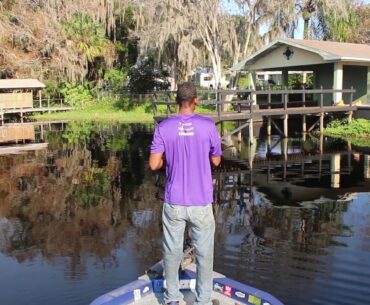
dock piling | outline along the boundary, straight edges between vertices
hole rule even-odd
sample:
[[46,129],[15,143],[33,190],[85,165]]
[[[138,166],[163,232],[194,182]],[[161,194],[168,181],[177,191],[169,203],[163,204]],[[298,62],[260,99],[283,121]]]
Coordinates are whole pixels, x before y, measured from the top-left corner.
[[271,120],[272,120],[270,116],[267,118],[267,136],[271,136]]
[[253,131],[253,120],[252,117],[249,121],[249,144],[252,145],[253,141],[253,136],[254,138]]
[[324,113],[322,113],[324,112],[320,113],[320,133],[323,134],[324,130]]
[[284,137],[287,138],[288,136],[288,116],[286,113],[284,116]]

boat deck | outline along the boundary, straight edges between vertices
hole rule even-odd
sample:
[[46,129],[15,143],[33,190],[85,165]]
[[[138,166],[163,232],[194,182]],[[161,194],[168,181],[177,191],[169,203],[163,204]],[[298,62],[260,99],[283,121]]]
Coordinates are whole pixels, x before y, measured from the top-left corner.
[[[146,305],[158,305],[162,304],[163,300],[163,294],[159,293],[155,293],[157,294],[151,294],[145,297],[135,304]],[[238,302],[230,298],[226,297],[220,293],[214,291],[212,294],[212,300],[218,300],[220,305],[232,305],[239,304]],[[182,291],[182,293],[184,297],[182,301],[180,301],[180,305],[191,305],[193,304],[195,300],[195,296],[193,292],[189,290],[185,290],[187,291]]]
[[[146,305],[158,305],[162,304],[163,300],[163,293],[153,293],[143,298],[135,304]],[[232,305],[239,304],[234,300],[230,298],[225,296],[219,292],[213,291],[212,294],[212,300],[218,300],[220,303],[214,302],[215,304],[226,305]],[[195,300],[195,293],[191,290],[181,290],[181,294],[183,295],[183,299],[181,300],[179,305],[192,305]],[[213,278],[224,278],[224,275],[217,272],[213,271]],[[195,264],[191,264],[186,268],[194,273],[196,270]],[[146,280],[150,280],[148,276],[146,274],[138,279]]]
[[[163,278],[158,271],[160,272],[163,265],[161,261],[157,264],[152,266],[145,275],[142,276],[137,280],[118,288],[99,297],[93,301],[90,305],[126,305],[130,304],[143,305],[158,305],[163,304],[163,292],[165,288],[165,283]],[[212,301],[213,305],[241,305],[245,304],[250,305],[284,305],[280,301],[270,294],[253,287],[241,283],[228,278],[221,274],[213,271],[213,282]],[[183,271],[180,276],[180,286],[182,297],[180,301],[180,305],[194,305],[195,297],[194,291],[196,283],[195,263],[191,263]]]

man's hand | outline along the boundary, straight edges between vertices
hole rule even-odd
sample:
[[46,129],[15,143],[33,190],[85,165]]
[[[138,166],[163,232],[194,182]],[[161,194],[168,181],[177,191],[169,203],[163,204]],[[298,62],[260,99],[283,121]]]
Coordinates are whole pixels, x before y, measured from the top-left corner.
[[160,169],[163,165],[163,153],[152,153],[154,154],[150,154],[149,162],[149,166],[152,171]]
[[212,163],[214,166],[218,166],[220,164],[221,160],[221,156],[211,156],[210,158]]

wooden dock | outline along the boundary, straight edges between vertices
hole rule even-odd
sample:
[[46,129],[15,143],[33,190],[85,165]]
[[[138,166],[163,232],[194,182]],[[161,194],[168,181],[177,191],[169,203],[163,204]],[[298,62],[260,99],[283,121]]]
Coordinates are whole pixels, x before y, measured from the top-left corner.
[[[341,90],[331,89],[322,89],[280,90],[202,90],[198,92],[199,100],[198,105],[205,106],[209,108],[213,107],[209,112],[201,113],[203,115],[210,118],[217,123],[221,123],[227,121],[237,121],[239,126],[227,135],[238,133],[243,129],[249,127],[249,136],[253,139],[253,123],[256,121],[267,120],[267,135],[271,135],[272,126],[274,126],[282,136],[288,137],[288,119],[294,117],[302,118],[302,133],[311,132],[317,125],[322,134],[324,127],[324,116],[342,113],[348,116],[349,120],[352,120],[353,112],[357,110],[357,106],[353,105],[353,95],[355,92],[354,88]],[[174,92],[162,92],[153,94],[153,100],[154,118],[158,123],[172,115],[176,114],[177,106],[174,100]],[[339,92],[349,95],[349,101],[345,104],[337,105],[333,105],[332,98],[334,94]],[[307,122],[307,116],[315,117],[315,123],[308,127]],[[283,120],[283,130],[276,124],[275,120]],[[159,113],[160,105],[165,105],[165,113]]]
[[[230,111],[224,112],[219,116],[216,112],[212,112],[200,113],[202,115],[210,118],[217,123],[223,121],[243,121],[253,119],[257,120],[262,120],[266,117],[279,117],[283,118],[284,115],[288,115],[290,116],[294,115],[298,116],[305,115],[319,115],[322,113],[348,112],[357,110],[357,106],[350,106],[346,105],[344,106],[335,106],[313,107],[293,107],[286,109],[282,108],[274,109],[257,109],[252,112],[254,113],[244,111],[238,112],[237,111],[233,112]],[[157,116],[154,116],[155,121],[159,122],[167,118],[167,115],[161,115]]]
[[0,125],[4,125],[5,115],[14,114],[18,114],[22,123],[24,119],[24,115],[28,113],[34,113],[39,112],[43,113],[47,112],[50,113],[54,111],[67,111],[71,110],[76,109],[76,107],[65,105],[64,99],[53,100],[47,99],[45,100],[38,100],[34,103],[34,107],[25,107],[21,108],[17,107],[11,108],[0,108]]

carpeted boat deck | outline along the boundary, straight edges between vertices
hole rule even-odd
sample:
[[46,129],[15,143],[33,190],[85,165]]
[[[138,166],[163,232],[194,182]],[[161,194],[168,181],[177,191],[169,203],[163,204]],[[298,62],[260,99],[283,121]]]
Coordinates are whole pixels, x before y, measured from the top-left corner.
[[[142,305],[157,305],[162,304],[163,300],[163,293],[153,293],[149,295],[136,302],[135,304]],[[212,300],[216,300],[214,302],[215,305],[236,305],[240,304],[236,301],[223,295],[223,294],[213,291],[212,294]],[[181,292],[183,296],[183,300],[180,301],[180,305],[191,305],[195,302],[195,297],[194,293],[190,290],[182,290]],[[213,271],[213,278],[224,278],[225,276],[217,272]],[[191,271],[195,272],[196,270],[195,264],[189,264],[186,268]],[[150,279],[146,274],[139,279],[148,280]],[[218,299],[218,304],[217,302]]]
[[[158,305],[162,304],[163,298],[163,294],[159,293],[157,294],[151,294],[137,302],[134,304],[143,305]],[[212,296],[212,300],[218,300],[220,305],[232,305],[239,304],[238,302],[230,298],[228,298],[221,294],[217,292],[213,292]],[[181,302],[180,300],[180,305],[191,305],[193,304],[195,299],[195,295],[190,291],[182,291],[183,296],[184,294],[184,298]],[[217,304],[216,301],[215,304]]]

